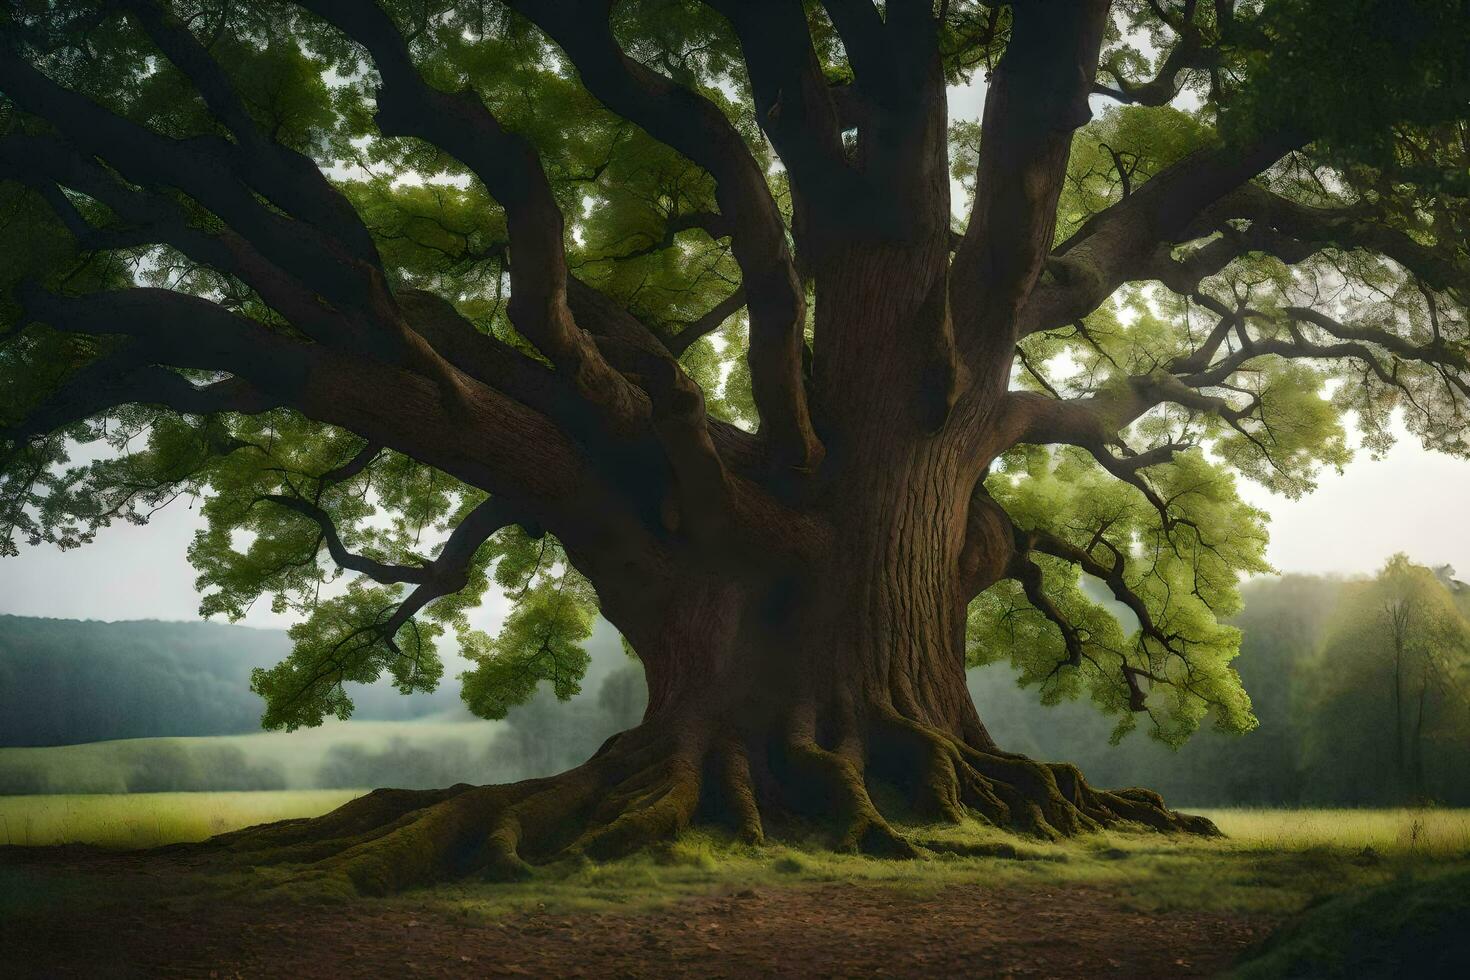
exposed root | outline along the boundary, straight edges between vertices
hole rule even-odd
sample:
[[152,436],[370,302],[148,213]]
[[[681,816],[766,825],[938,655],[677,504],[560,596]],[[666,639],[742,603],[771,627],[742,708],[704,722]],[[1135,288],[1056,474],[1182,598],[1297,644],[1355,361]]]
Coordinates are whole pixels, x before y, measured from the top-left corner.
[[787,761],[801,790],[801,808],[809,813],[821,813],[824,806],[835,817],[837,831],[835,849],[886,857],[916,858],[919,853],[916,847],[892,828],[871,800],[862,768],[846,756],[822,748],[808,737],[797,737],[788,745]]
[[1077,769],[974,748],[957,737],[887,710],[861,726],[848,711],[827,745],[820,743],[810,714],[795,717],[778,743],[731,731],[709,739],[690,733],[639,729],[612,740],[587,764],[558,776],[492,787],[457,786],[431,793],[381,789],[318,819],[288,821],[225,835],[198,847],[175,849],[205,862],[278,868],[286,880],[312,882],[365,894],[383,894],[456,877],[523,878],[536,866],[569,857],[611,859],[676,836],[696,821],[724,824],[743,842],[759,843],[788,816],[831,828],[831,847],[875,856],[912,858],[953,845],[906,837],[874,803],[874,780],[908,791],[911,807],[904,819],[954,823],[973,815],[1000,827],[1051,840],[1120,825],[1206,834],[1219,833],[1207,819],[1170,812],[1157,795],[1144,790],[1100,791],[1088,786]]
[[578,854],[596,858],[615,858],[655,841],[671,838],[688,826],[697,805],[700,784],[698,768],[673,758],[619,778],[595,761],[558,776],[499,786],[461,787],[431,792],[379,790],[320,818],[267,825],[218,837],[197,849],[205,859],[229,865],[245,862],[253,866],[289,866],[292,881],[330,885],[335,881],[360,894],[381,895],[419,885],[470,875],[508,881],[531,875],[534,864]]
[[712,759],[714,769],[713,792],[709,794],[711,816],[718,820],[720,814],[728,814],[737,838],[743,842],[754,844],[763,842],[765,834],[748,752],[739,739],[727,738],[719,743]]
[[997,826],[1052,840],[1130,823],[1158,830],[1218,835],[1219,831],[1207,818],[1170,811],[1156,793],[1140,789],[1102,791],[1090,787],[1074,765],[1041,763],[1018,755],[981,751],[941,731],[894,713],[884,713],[878,725],[891,744],[900,749],[900,770],[910,774],[909,782],[916,811],[925,816],[958,823],[967,809]]
[[605,798],[594,813],[592,822],[598,828],[583,835],[575,848],[593,858],[609,858],[621,856],[655,841],[671,839],[688,826],[697,810],[701,785],[700,766],[683,759],[676,759],[667,765],[646,770]]

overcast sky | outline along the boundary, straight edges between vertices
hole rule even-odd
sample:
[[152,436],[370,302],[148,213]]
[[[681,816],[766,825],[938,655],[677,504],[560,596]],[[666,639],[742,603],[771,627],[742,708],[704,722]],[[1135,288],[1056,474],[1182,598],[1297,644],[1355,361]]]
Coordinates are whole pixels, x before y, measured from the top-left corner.
[[[1407,436],[1380,462],[1361,455],[1340,474],[1324,471],[1318,491],[1297,501],[1287,500],[1242,481],[1243,496],[1272,515],[1269,560],[1281,572],[1362,574],[1374,571],[1390,555],[1401,550],[1423,564],[1454,564],[1466,578],[1470,576],[1470,464],[1428,452]],[[23,549],[19,558],[0,558],[0,612],[27,615],[111,620],[151,618],[179,620],[198,619],[194,574],[185,553],[199,522],[197,512],[181,502],[157,514],[147,527],[120,525],[101,533],[93,546],[63,553],[51,548]],[[983,102],[983,83],[951,91],[951,115],[956,118],[978,118]],[[508,608],[502,596],[495,595],[477,615],[478,625],[494,631]],[[263,602],[244,622],[273,628],[289,625],[290,619],[274,615]]]

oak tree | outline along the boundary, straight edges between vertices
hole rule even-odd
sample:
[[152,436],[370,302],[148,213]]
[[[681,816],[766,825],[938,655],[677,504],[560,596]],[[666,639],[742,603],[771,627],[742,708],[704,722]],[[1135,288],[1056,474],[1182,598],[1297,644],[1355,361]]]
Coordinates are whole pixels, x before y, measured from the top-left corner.
[[[839,846],[910,855],[922,843],[873,802],[895,800],[923,820],[980,819],[1052,836],[1120,823],[1210,831],[1143,790],[1094,790],[1072,766],[1032,762],[994,744],[964,687],[966,665],[1008,657],[1045,702],[1087,695],[1101,710],[1177,743],[1204,719],[1236,731],[1253,724],[1232,660],[1238,576],[1264,569],[1265,518],[1236,495],[1237,474],[1293,496],[1350,455],[1347,425],[1381,451],[1397,416],[1428,446],[1466,453],[1470,22],[1459,0],[807,0],[7,0],[0,26],[2,541],[73,545],[182,496],[200,498],[207,523],[192,549],[206,613],[237,617],[262,599],[299,615],[291,657],[254,678],[272,728],[350,714],[346,684],[390,675],[405,692],[437,684],[446,633],[472,662],[462,689],[473,710],[497,718],[545,683],[575,693],[594,612],[612,622],[647,672],[645,720],[566,775],[507,786],[372,795],[324,818],[246,833],[229,846],[320,866],[372,891],[468,871],[514,874],[562,854],[614,855],[707,819],[751,839],[816,820]],[[473,632],[467,616],[495,581],[517,604],[497,636]],[[951,86],[984,83],[981,119],[951,120]]]

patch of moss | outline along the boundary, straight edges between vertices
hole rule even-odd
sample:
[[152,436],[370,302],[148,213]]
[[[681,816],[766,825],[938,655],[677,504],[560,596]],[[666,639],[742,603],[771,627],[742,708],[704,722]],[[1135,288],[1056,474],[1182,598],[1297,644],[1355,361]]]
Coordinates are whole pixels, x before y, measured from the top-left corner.
[[785,874],[800,874],[808,870],[808,864],[797,855],[792,854],[781,857],[772,863],[772,867],[775,871]]
[[925,892],[978,881],[996,887],[1052,887],[1069,884],[1104,887],[1126,906],[1147,912],[1182,909],[1289,915],[1327,896],[1377,886],[1402,875],[1450,865],[1470,869],[1470,859],[1399,850],[1364,864],[1357,849],[1300,841],[1295,848],[1262,846],[1252,841],[1113,830],[1055,843],[1025,839],[973,821],[956,826],[900,827],[927,848],[924,859],[898,862],[829,850],[817,839],[755,845],[713,831],[688,831],[676,840],[615,861],[570,860],[537,867],[533,878],[524,883],[462,882],[415,893],[409,900],[441,902],[488,916],[526,909],[636,911],[686,898],[754,888],[797,888],[839,881]]
[[1470,872],[1462,870],[1426,879],[1406,880],[1331,899],[1308,911],[1299,921],[1277,933],[1232,972],[1240,980],[1264,980],[1289,977],[1336,978],[1461,977],[1470,976]]

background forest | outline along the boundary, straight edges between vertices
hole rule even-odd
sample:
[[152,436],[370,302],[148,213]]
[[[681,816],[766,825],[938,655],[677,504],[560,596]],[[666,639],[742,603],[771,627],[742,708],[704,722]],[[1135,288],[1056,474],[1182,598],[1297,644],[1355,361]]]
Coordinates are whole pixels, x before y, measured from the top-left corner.
[[[0,617],[0,794],[439,786],[461,781],[493,783],[558,772],[585,759],[610,735],[637,722],[645,699],[640,667],[624,655],[614,633],[601,623],[588,646],[593,661],[580,694],[563,704],[547,689],[497,723],[473,719],[448,683],[435,693],[401,697],[386,684],[359,689],[354,720],[291,734],[259,732],[260,699],[248,689],[251,669],[276,663],[290,647],[285,633],[205,623],[108,623]],[[1100,786],[1149,785],[1185,805],[1368,806],[1427,801],[1470,806],[1470,591],[1447,566],[1431,570],[1399,557],[1372,580],[1298,575],[1258,580],[1245,587],[1245,610],[1233,622],[1244,634],[1239,670],[1261,724],[1243,737],[1205,727],[1177,751],[1137,731],[1110,745],[1112,722],[1081,701],[1039,706],[1004,662],[970,671],[969,686],[997,739],[1028,756],[1074,760]]]

